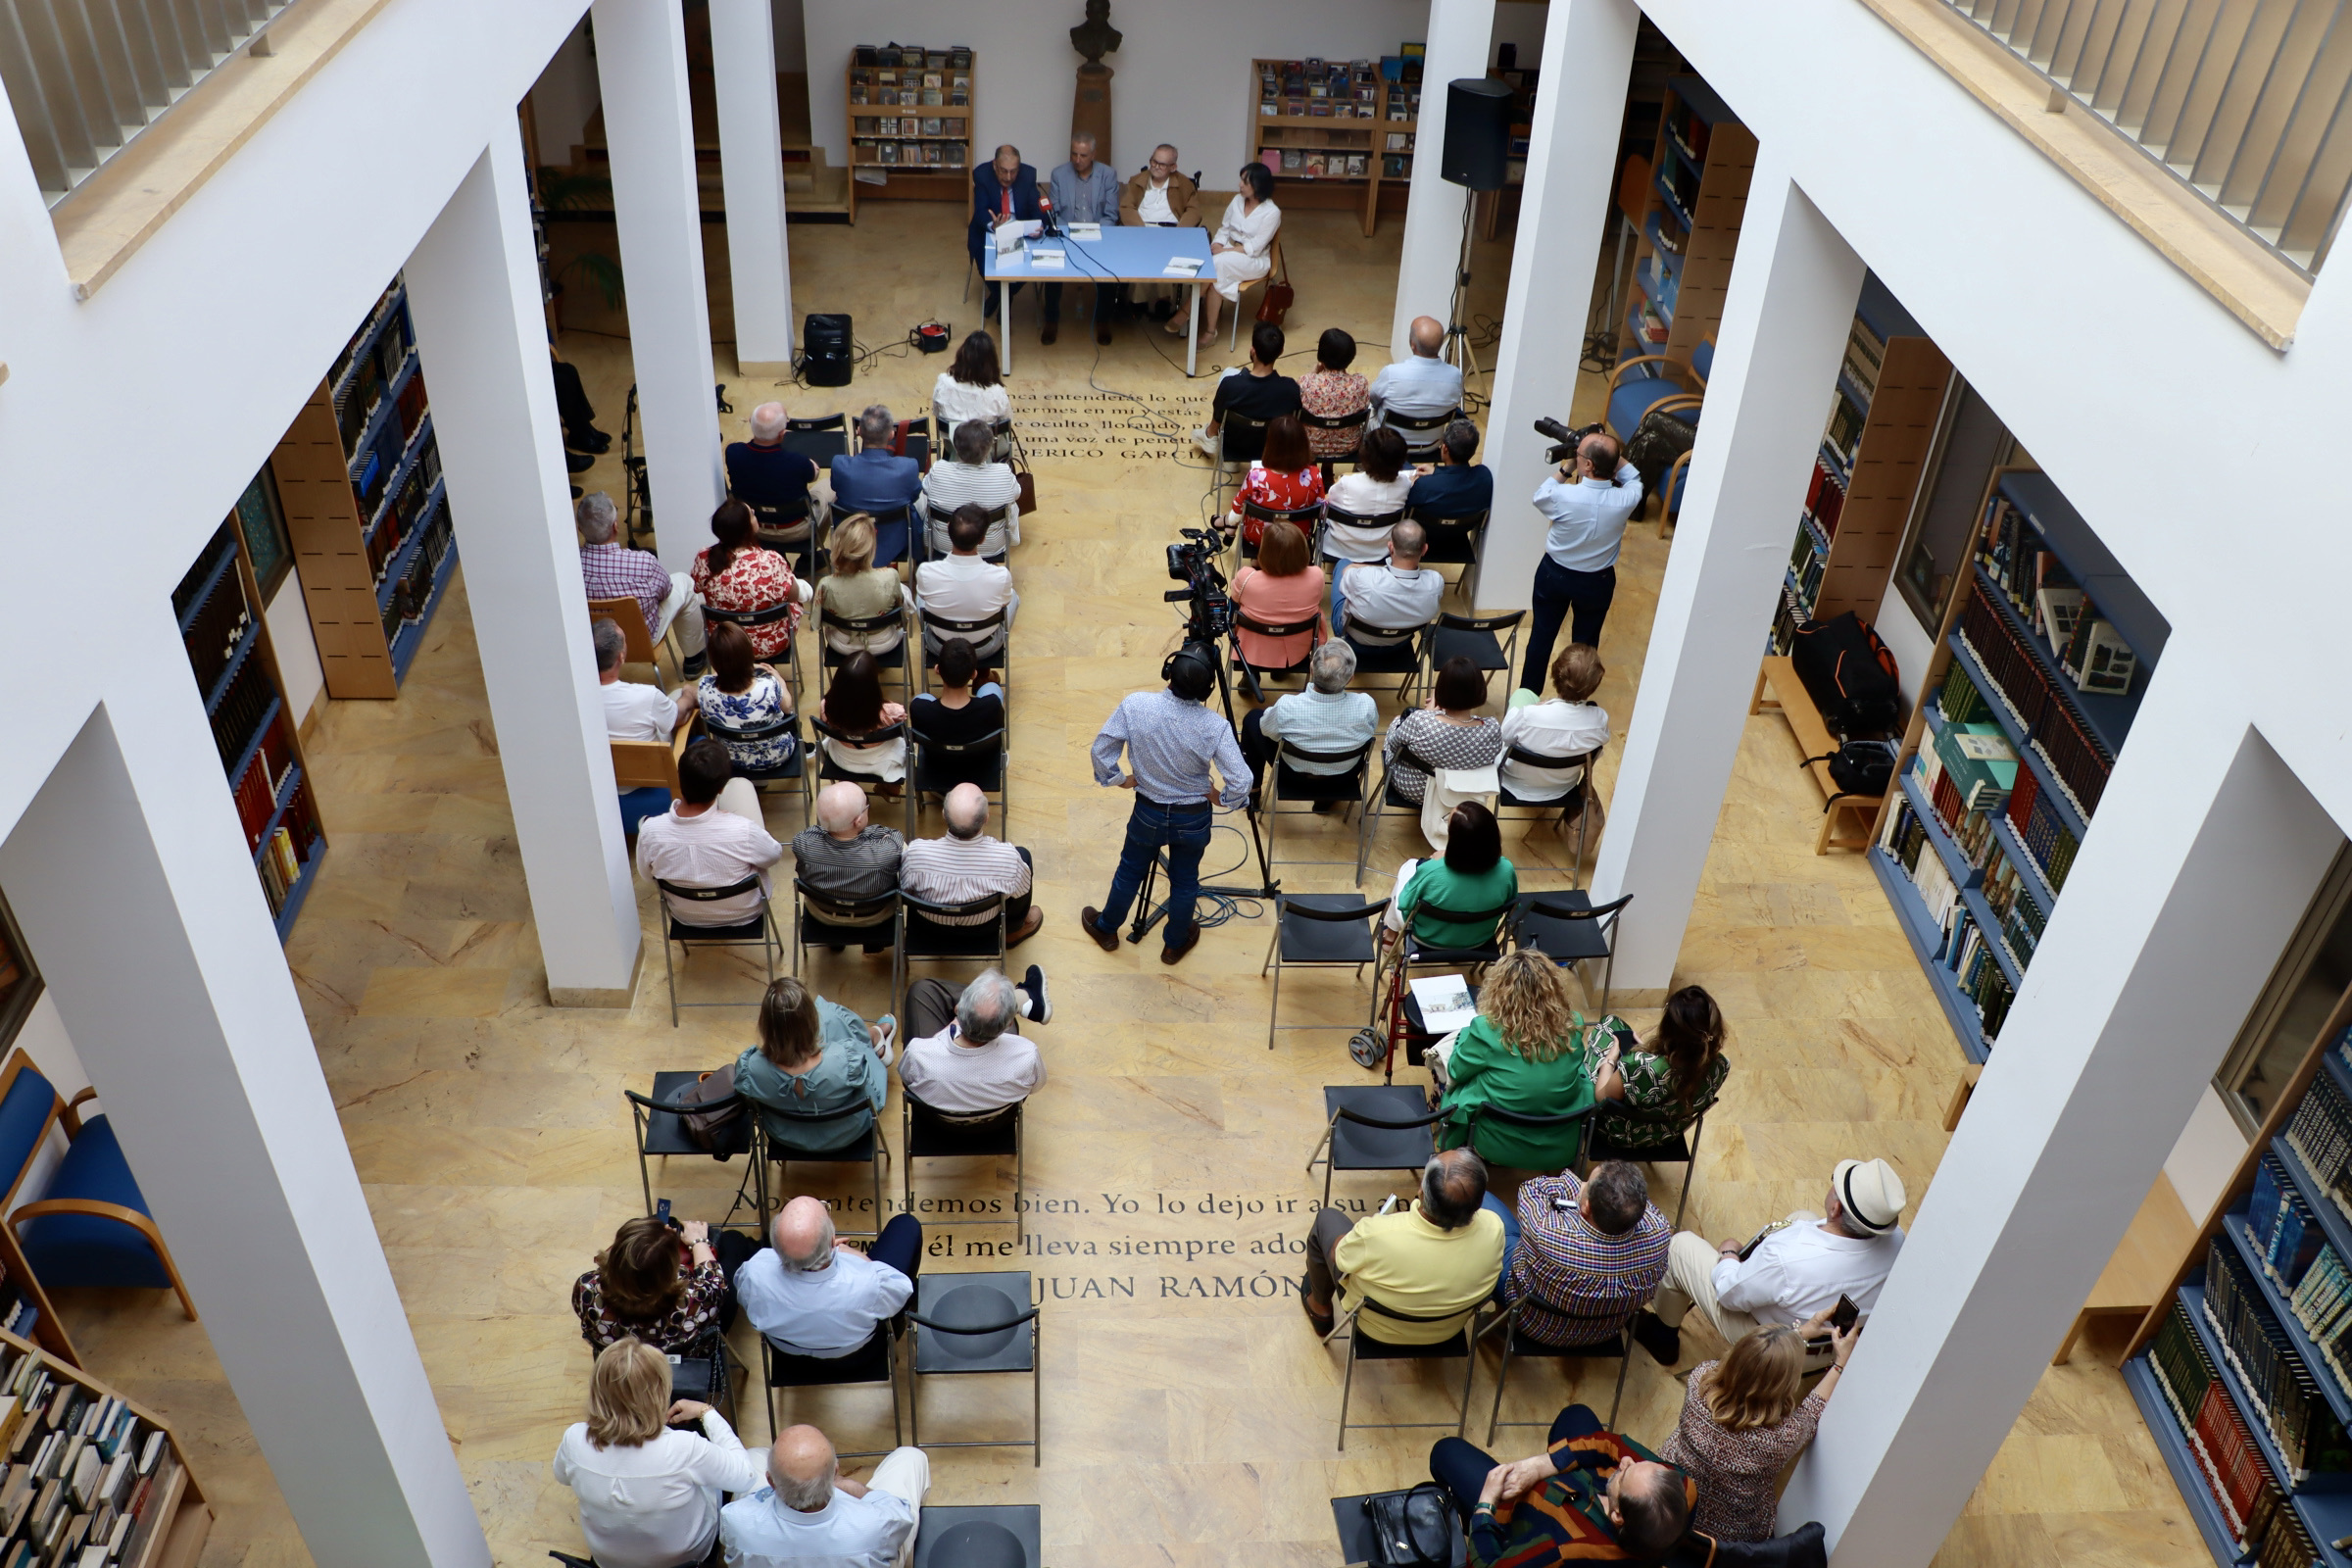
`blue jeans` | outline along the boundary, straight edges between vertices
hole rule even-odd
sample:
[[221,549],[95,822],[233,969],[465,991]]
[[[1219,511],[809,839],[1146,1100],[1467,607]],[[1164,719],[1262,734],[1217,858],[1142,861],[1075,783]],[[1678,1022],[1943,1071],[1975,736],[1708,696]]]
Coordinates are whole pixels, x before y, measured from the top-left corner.
[[1100,920],[1101,930],[1112,931],[1123,922],[1143,883],[1146,869],[1161,848],[1167,849],[1167,918],[1163,939],[1170,948],[1187,944],[1193,929],[1199,885],[1199,867],[1210,838],[1212,810],[1206,803],[1166,808],[1138,795],[1132,811],[1121,856]]
[[[1450,1493],[1464,1520],[1474,1511],[1487,1477],[1497,1461],[1465,1440],[1453,1436],[1439,1439],[1432,1450],[1430,1464],[1432,1478]],[[1547,1436],[1546,1446],[1602,1430],[1593,1412],[1582,1404],[1565,1407],[1554,1420]]]
[[1504,1302],[1516,1249],[1520,1239],[1521,1227],[1514,1210],[1490,1192],[1483,1199],[1481,1206],[1494,1212],[1500,1218],[1503,1228],[1503,1245],[1501,1269],[1493,1298],[1497,1303]]

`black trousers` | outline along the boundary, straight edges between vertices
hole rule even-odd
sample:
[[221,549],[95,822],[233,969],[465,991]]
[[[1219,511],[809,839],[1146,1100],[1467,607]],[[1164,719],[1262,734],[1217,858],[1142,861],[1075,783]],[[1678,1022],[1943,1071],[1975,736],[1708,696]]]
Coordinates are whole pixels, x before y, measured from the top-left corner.
[[1617,575],[1613,565],[1592,572],[1565,569],[1547,556],[1540,564],[1534,580],[1533,609],[1520,686],[1542,695],[1562,621],[1571,620],[1571,641],[1598,648],[1604,620],[1613,598]]
[[1331,1262],[1332,1251],[1353,1227],[1355,1221],[1342,1210],[1326,1206],[1318,1212],[1306,1242],[1305,1260],[1308,1295],[1312,1298],[1330,1300],[1336,1288],[1336,1278]]
[[[1430,1460],[1432,1479],[1448,1491],[1464,1520],[1475,1510],[1487,1477],[1497,1462],[1482,1449],[1458,1437],[1444,1437],[1433,1447]],[[1591,1409],[1580,1404],[1565,1407],[1554,1420],[1547,1436],[1546,1446],[1602,1430],[1600,1422]]]
[[595,412],[585,392],[581,376],[575,367],[558,360],[552,364],[561,425],[568,435],[584,434],[592,427]]
[[[1124,301],[1126,285],[1119,282],[1098,281],[1096,287],[1095,318],[1102,320],[1117,320],[1117,307]],[[1060,317],[1063,282],[1043,283],[1043,320],[1049,323],[1058,322]]]

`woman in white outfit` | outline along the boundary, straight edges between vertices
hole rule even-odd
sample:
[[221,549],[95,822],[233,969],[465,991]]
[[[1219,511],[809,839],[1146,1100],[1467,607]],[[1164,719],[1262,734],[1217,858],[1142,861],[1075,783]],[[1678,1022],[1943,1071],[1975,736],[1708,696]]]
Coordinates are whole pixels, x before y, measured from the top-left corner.
[[[748,1453],[725,1419],[710,1406],[695,1400],[672,1400],[668,1360],[662,1352],[629,1335],[607,1348],[597,1357],[589,1394],[589,1419],[566,1430],[552,1463],[555,1479],[577,1494],[583,1535],[599,1568],[689,1568],[704,1561],[717,1535],[722,1493],[752,1494],[768,1484],[761,1458]],[[701,1434],[668,1428],[669,1420],[700,1421]]]
[[[1211,242],[1211,260],[1216,278],[1204,302],[1203,342],[1215,337],[1224,301],[1238,304],[1243,286],[1267,275],[1271,269],[1270,249],[1281,226],[1282,211],[1273,203],[1274,177],[1262,163],[1244,164],[1240,172],[1241,190],[1229,204]],[[1185,316],[1171,319],[1168,329],[1173,335],[1183,335],[1187,324]]]

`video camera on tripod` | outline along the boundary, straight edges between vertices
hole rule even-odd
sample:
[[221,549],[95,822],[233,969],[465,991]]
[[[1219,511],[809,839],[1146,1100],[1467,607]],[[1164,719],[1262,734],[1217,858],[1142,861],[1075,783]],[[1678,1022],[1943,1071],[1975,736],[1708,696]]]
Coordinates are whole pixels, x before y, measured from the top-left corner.
[[1191,604],[1186,640],[1193,642],[1213,642],[1225,636],[1232,628],[1234,608],[1227,590],[1227,581],[1215,564],[1215,557],[1222,552],[1222,543],[1213,529],[1179,529],[1182,540],[1165,547],[1168,577],[1188,586],[1162,593],[1164,602]]
[[1607,434],[1606,422],[1596,421],[1581,428],[1571,429],[1558,420],[1543,417],[1533,421],[1534,429],[1555,443],[1547,452],[1546,462],[1556,467],[1575,456],[1583,441],[1592,434]]

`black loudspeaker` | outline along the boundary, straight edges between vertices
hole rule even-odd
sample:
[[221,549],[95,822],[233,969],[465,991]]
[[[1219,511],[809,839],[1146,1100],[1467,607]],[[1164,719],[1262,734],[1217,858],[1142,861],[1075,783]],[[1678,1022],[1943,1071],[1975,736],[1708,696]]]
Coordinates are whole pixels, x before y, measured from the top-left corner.
[[849,315],[809,314],[805,318],[803,337],[803,375],[811,386],[840,386],[850,384],[854,364],[852,318]]
[[1483,78],[1458,78],[1448,83],[1441,172],[1443,179],[1477,191],[1497,190],[1503,186],[1513,90],[1501,81]]

